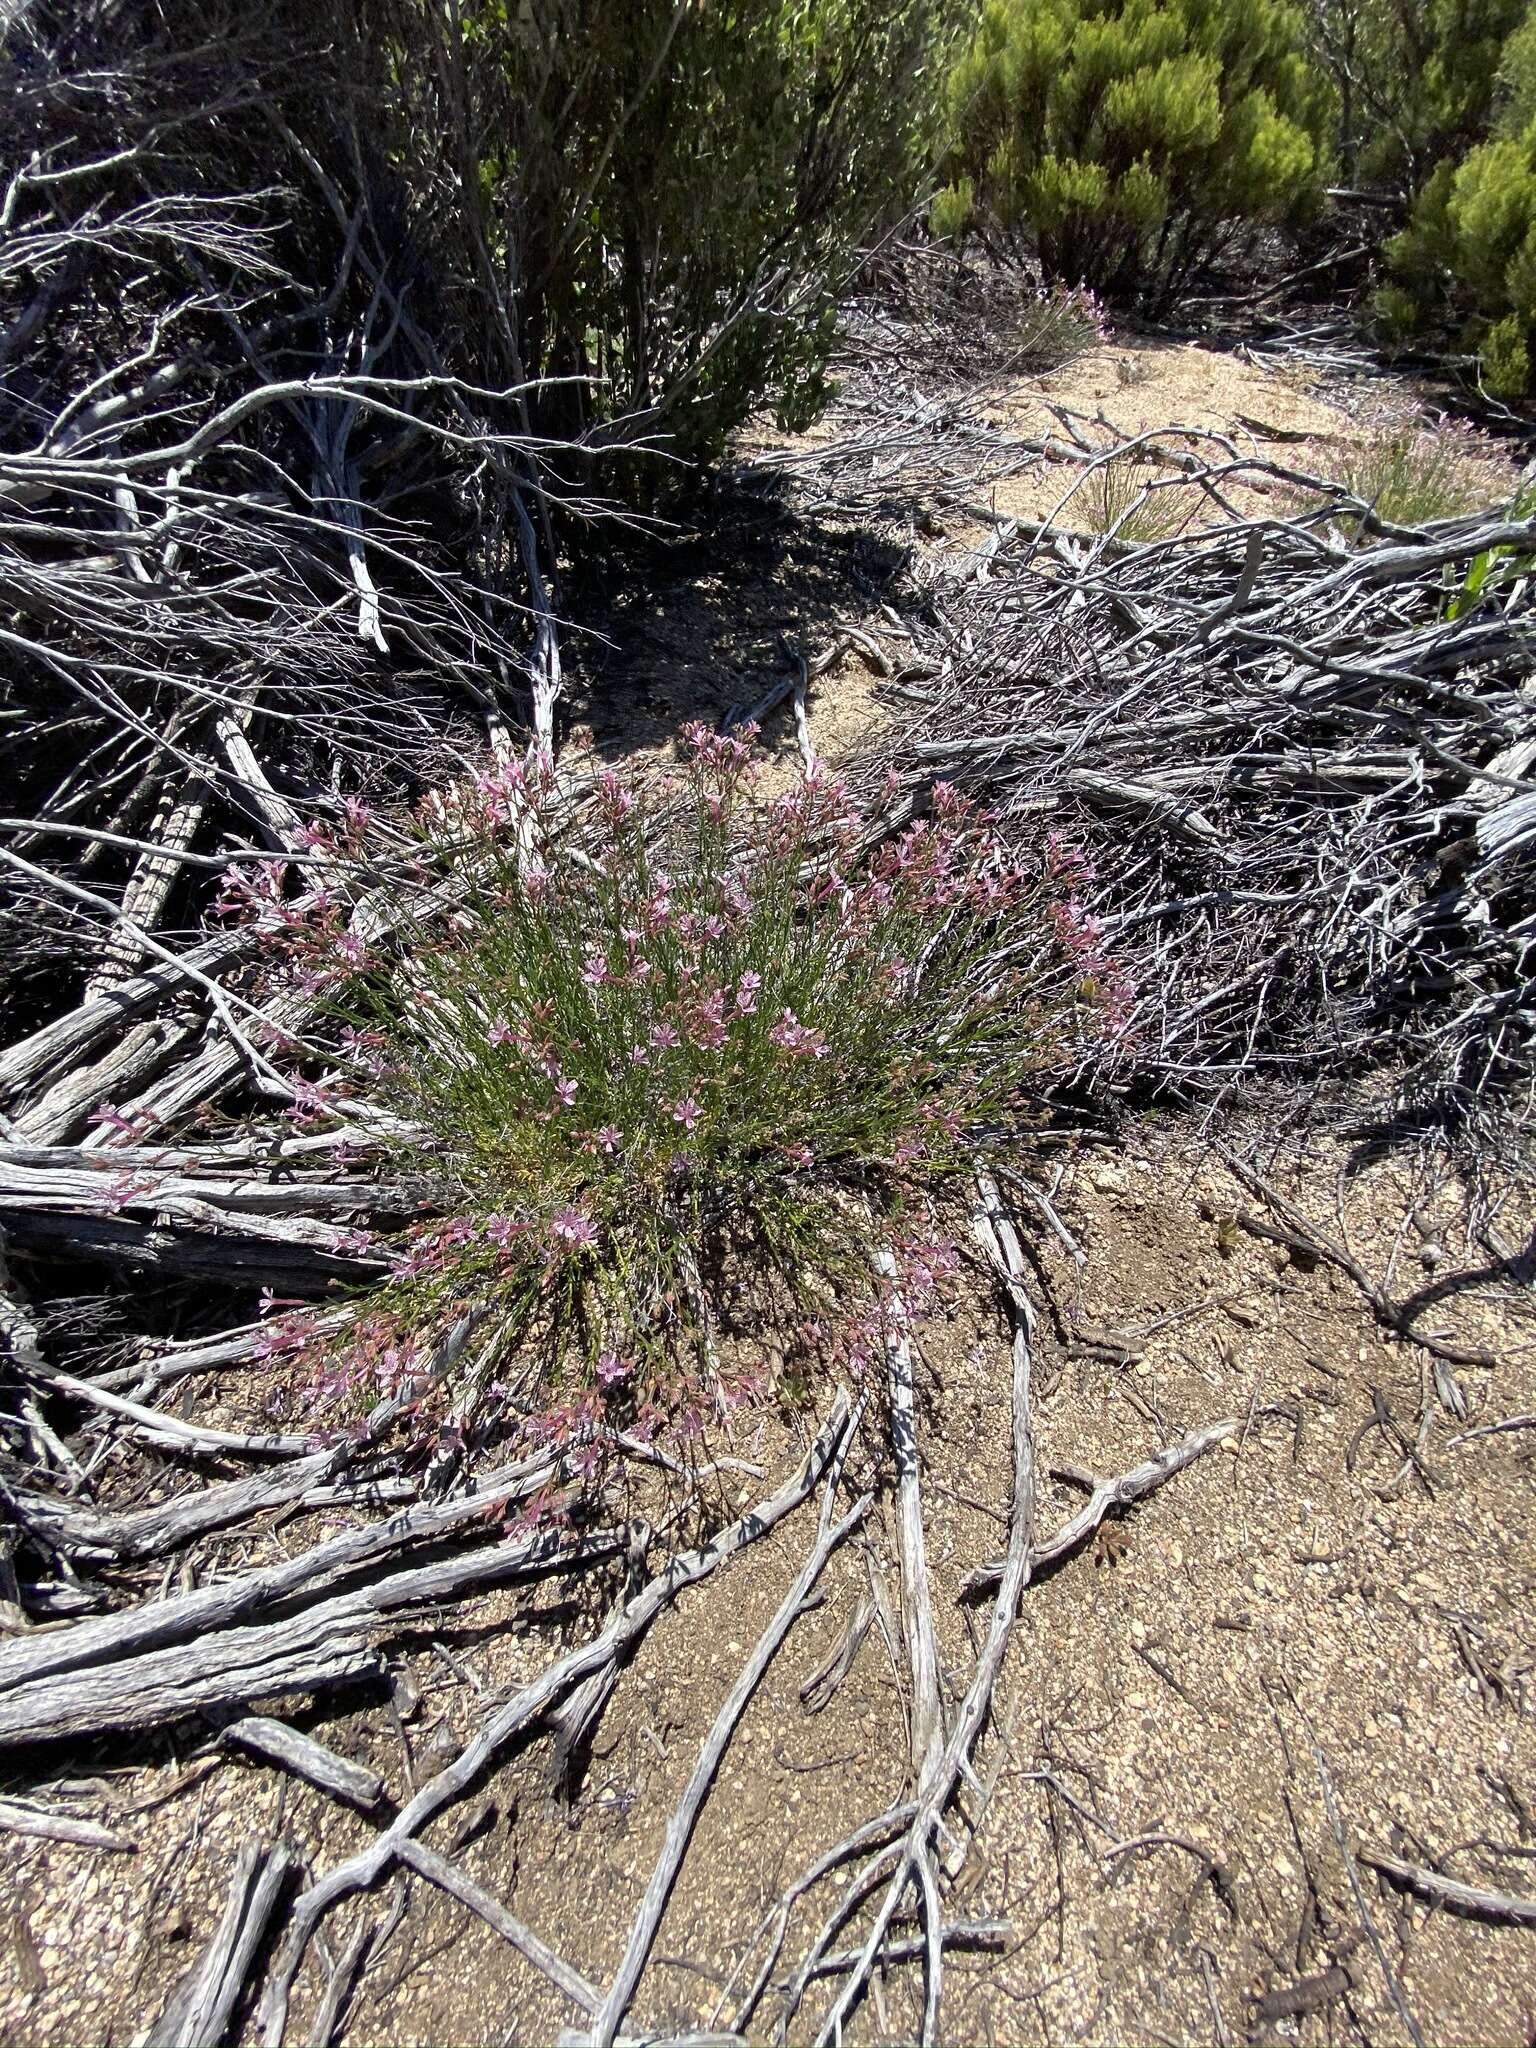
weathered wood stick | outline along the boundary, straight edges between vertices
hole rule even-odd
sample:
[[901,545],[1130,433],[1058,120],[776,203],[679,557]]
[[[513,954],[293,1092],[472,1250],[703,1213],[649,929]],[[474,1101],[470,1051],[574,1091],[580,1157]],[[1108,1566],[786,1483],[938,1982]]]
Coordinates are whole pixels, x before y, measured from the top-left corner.
[[1536,1927],[1536,1900],[1475,1887],[1427,1868],[1367,1849],[1356,1849],[1357,1858],[1395,1884],[1455,1913],[1527,1927]]
[[[886,1339],[891,1442],[896,1476],[896,1525],[903,1625],[912,1689],[910,1747],[913,1776],[920,1789],[926,1785],[943,1747],[944,1727],[938,1680],[938,1656],[921,1508],[921,1488],[912,1351],[902,1304],[893,1291],[890,1307],[892,1325]],[[900,1274],[890,1249],[882,1247],[875,1257],[876,1271],[895,1289]]]
[[200,1709],[240,1704],[252,1698],[316,1689],[377,1670],[377,1640],[406,1626],[420,1609],[543,1568],[572,1568],[617,1549],[617,1538],[590,1540],[532,1562],[528,1539],[519,1539],[395,1575],[266,1624],[217,1630],[191,1641],[20,1685],[0,1697],[0,1744],[21,1744],[105,1731],[162,1725]]
[[282,2048],[292,1984],[316,1925],[337,1900],[373,1883],[431,1817],[462,1795],[504,1746],[540,1718],[592,1673],[629,1654],[656,1616],[686,1589],[710,1575],[719,1565],[765,1535],[806,1498],[844,1441],[849,1425],[848,1396],[840,1391],[827,1419],[796,1474],[769,1498],[750,1510],[700,1548],[677,1557],[630,1600],[595,1638],[555,1661],[495,1712],[453,1763],[425,1785],[371,1845],[315,1882],[299,1899],[262,2005],[265,2048]]
[[1031,1403],[1033,1313],[1024,1290],[1024,1266],[1018,1242],[993,1179],[986,1173],[977,1176],[982,1205],[977,1223],[996,1240],[996,1262],[1014,1312],[1011,1405],[1014,1448],[1014,1476],[1009,1545],[987,1635],[949,1737],[900,1845],[899,1857],[864,1944],[816,2035],[817,2048],[841,2040],[851,2011],[861,1998],[903,1897],[915,1881],[921,1900],[927,1964],[922,2034],[924,2045],[935,2040],[942,1983],[941,1921],[931,1861],[931,1844],[960,1782],[970,1770],[970,1754],[987,1717],[1021,1599],[1033,1566],[1035,1475]]
[[268,1847],[255,1840],[242,1848],[224,1914],[202,1957],[175,1992],[158,2022],[138,2037],[134,2048],[218,2048],[228,2029],[249,1971],[294,1862],[291,1852],[280,1843]]
[[866,1493],[840,1521],[829,1527],[825,1517],[816,1542],[787,1594],[763,1632],[710,1728],[685,1792],[670,1819],[661,1850],[641,1902],[626,1950],[593,2027],[593,2048],[612,2048],[649,1956],[701,1810],[738,1723],[784,1639],[803,1610],[805,1602],[833,1551],[865,1519],[874,1498]]
[[410,1837],[401,1844],[400,1860],[468,1907],[527,1958],[582,2010],[595,2015],[601,2007],[601,1993],[588,1979],[549,1948],[537,1935],[497,1900],[444,1857]]
[[[248,1618],[265,1607],[334,1591],[367,1568],[415,1544],[438,1540],[537,1490],[554,1468],[543,1455],[490,1474],[474,1493],[449,1502],[423,1504],[386,1519],[333,1537],[305,1552],[222,1582],[58,1631],[17,1646],[0,1657],[0,1696],[17,1686],[87,1666],[92,1667],[198,1636]],[[529,1561],[553,1554],[560,1545],[547,1534],[528,1540]]]
[[[1087,1504],[1052,1536],[1041,1541],[1034,1552],[1037,1565],[1053,1563],[1074,1551],[1099,1525],[1113,1508],[1141,1499],[1190,1464],[1236,1433],[1243,1426],[1238,1418],[1228,1418],[1199,1429],[1121,1476],[1097,1481]],[[1005,1568],[1000,1560],[977,1567],[962,1584],[961,1598],[989,1590],[1000,1583]]]
[[277,1763],[332,1796],[365,1811],[373,1809],[385,1795],[385,1781],[377,1771],[343,1757],[282,1721],[264,1716],[246,1716],[222,1730],[222,1739]]
[[137,1842],[97,1823],[72,1816],[49,1812],[12,1799],[0,1799],[0,1829],[11,1833],[39,1837],[82,1847],[129,1853],[137,1852]]

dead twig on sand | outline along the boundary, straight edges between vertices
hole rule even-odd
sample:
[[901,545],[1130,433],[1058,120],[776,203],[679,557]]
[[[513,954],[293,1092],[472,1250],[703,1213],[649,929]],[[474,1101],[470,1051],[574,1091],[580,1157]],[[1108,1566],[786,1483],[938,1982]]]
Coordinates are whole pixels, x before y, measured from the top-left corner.
[[[1170,1478],[1242,1430],[1241,1418],[1228,1418],[1202,1427],[1118,1477],[1091,1480],[1092,1494],[1084,1507],[1052,1536],[1041,1541],[1034,1552],[1037,1566],[1055,1562],[1077,1550],[1112,1511],[1146,1497]],[[1000,1584],[1006,1571],[1006,1559],[977,1567],[962,1584],[962,1597],[974,1597]]]
[[139,2038],[136,2048],[216,2048],[224,2038],[251,1967],[295,1862],[291,1852],[280,1844],[250,1843],[241,1850],[225,1912],[201,1959],[173,1995],[160,2019]]
[[1536,1928],[1536,1900],[1473,1886],[1434,1870],[1373,1850],[1356,1848],[1355,1859],[1381,1874],[1391,1883],[1453,1913],[1509,1925]]
[[[882,1892],[871,1923],[815,2036],[820,2045],[840,2038],[849,2015],[862,1998],[905,1900],[911,1894],[920,1923],[925,1976],[922,2040],[935,2040],[942,1992],[945,1929],[935,1849],[962,1782],[976,1782],[970,1757],[990,1710],[1020,1597],[1030,1571],[1034,1508],[1034,1461],[1030,1408],[1033,1314],[1024,1291],[1022,1251],[993,1178],[979,1175],[977,1229],[992,1256],[1010,1304],[1013,1326],[1011,1402],[1014,1454],[1009,1553],[990,1627],[952,1727],[905,1818],[890,1813],[869,1823],[856,1839],[878,1845],[858,1870],[785,1989],[776,2035],[784,2041],[811,1982],[823,1973],[835,1933],[877,1888]],[[744,2025],[765,1981],[761,1976],[737,2018]],[[822,1875],[836,1865],[823,1858]]]
[[298,1898],[262,2004],[262,2034],[269,2048],[282,2048],[291,1990],[310,1940],[322,1919],[342,1898],[374,1884],[428,1820],[462,1796],[503,1748],[536,1724],[576,1686],[597,1671],[627,1656],[658,1614],[682,1593],[766,1534],[806,1498],[841,1447],[851,1422],[847,1397],[840,1395],[800,1468],[776,1493],[734,1522],[702,1548],[677,1557],[622,1608],[596,1637],[560,1658],[491,1715],[453,1763],[422,1786],[397,1817],[365,1850],[321,1876]]
[[827,1484],[819,1528],[812,1551],[739,1675],[702,1745],[695,1769],[668,1826],[665,1840],[645,1893],[623,1957],[593,2029],[593,2048],[611,2048],[644,1968],[701,1809],[738,1721],[805,1603],[831,1554],[865,1519],[873,1498],[866,1494],[836,1523],[830,1521],[837,1473],[836,1465]]

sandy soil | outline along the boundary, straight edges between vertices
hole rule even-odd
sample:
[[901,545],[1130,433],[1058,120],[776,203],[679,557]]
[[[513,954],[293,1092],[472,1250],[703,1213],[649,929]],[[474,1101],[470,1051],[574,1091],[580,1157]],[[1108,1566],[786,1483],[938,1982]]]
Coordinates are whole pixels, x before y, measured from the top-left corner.
[[[1120,1471],[1203,1421],[1285,1406],[1129,1514],[1028,1592],[981,1765],[991,1791],[953,1912],[1011,1919],[1017,1934],[1004,1957],[952,1959],[944,2038],[1007,2042],[1243,2039],[1260,1995],[1320,1977],[1331,1995],[1283,2038],[1393,2040],[1401,2033],[1383,1965],[1429,2041],[1525,2044],[1536,1991],[1531,1938],[1408,1905],[1364,1878],[1356,1898],[1340,1839],[1529,1893],[1536,1834],[1531,1430],[1454,1441],[1466,1427],[1536,1406],[1530,1302],[1455,1237],[1456,1191],[1448,1187],[1394,1245],[1409,1190],[1384,1166],[1353,1175],[1327,1155],[1286,1179],[1315,1220],[1401,1295],[1432,1286],[1447,1328],[1492,1350],[1494,1366],[1459,1374],[1472,1414],[1462,1425],[1435,1406],[1417,1469],[1370,1422],[1377,1396],[1412,1438],[1425,1381],[1424,1355],[1383,1333],[1348,1280],[1232,1227],[1253,1199],[1180,1137],[1149,1132],[1122,1151],[1027,1163],[1082,1255],[1037,1230],[1041,1467]],[[138,1847],[118,1858],[20,1838],[7,1842],[12,1953],[0,2030],[18,2044],[128,2041],[214,1925],[239,1844],[281,1832],[318,1868],[366,1842],[371,1826],[314,1793],[184,1732],[10,1773],[4,1788],[119,1827]],[[702,1736],[811,1539],[809,1510],[682,1604],[653,1630],[608,1713],[574,1805],[552,1798],[545,1746],[512,1759],[430,1839],[598,1982],[611,1970]],[[709,1802],[657,1948],[642,2003],[654,2025],[700,2024],[767,1907],[800,1869],[904,1791],[904,1698],[877,1625],[829,1707],[812,1716],[798,1698],[874,1578],[894,1598],[893,1549],[883,1507],[865,1542],[842,1552],[748,1712]],[[923,1330],[925,1509],[950,1703],[967,1676],[977,1615],[956,1599],[964,1574],[1000,1549],[1008,1481],[1005,1333],[979,1267]],[[592,1623],[602,1588],[567,1610],[555,1585],[532,1600],[500,1594],[454,1612],[397,1658],[399,1710],[331,1701],[298,1717],[335,1748],[373,1762],[402,1800],[504,1693]],[[346,2038],[379,2043],[551,2041],[573,2015],[524,1962],[452,1903],[418,1884],[399,1927],[364,1979]],[[907,2038],[915,2024],[912,1972],[892,1971],[857,2038]],[[798,1430],[767,1414],[737,1432],[770,1481],[794,1460]],[[298,1526],[230,1540],[223,1564],[299,1546],[319,1532]],[[1040,1518],[1053,1527],[1082,1500],[1080,1486],[1050,1478]],[[1181,1837],[1221,1866],[1221,1892],[1185,1847],[1115,1848],[1147,1834]],[[232,1384],[215,1412],[238,1416],[246,1400]],[[791,1957],[827,1903],[792,1928]],[[388,1892],[360,1908],[382,1921]]]

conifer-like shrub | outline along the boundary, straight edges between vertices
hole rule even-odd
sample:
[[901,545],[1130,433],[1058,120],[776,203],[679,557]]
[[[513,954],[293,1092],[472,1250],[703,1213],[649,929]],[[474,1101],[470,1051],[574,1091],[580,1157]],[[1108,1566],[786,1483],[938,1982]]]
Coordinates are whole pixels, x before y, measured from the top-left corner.
[[934,216],[948,232],[979,216],[1029,230],[1047,278],[1091,287],[1108,298],[1166,308],[1196,271],[1262,222],[1289,222],[1304,213],[1318,194],[1328,93],[1305,55],[1301,17],[1287,0],[986,0],[979,24],[958,55],[946,84],[946,178]]
[[338,1341],[293,1324],[290,1338],[318,1359],[325,1389],[362,1407],[407,1383],[448,1414],[496,1389],[525,1417],[688,1433],[705,1413],[764,1384],[729,1346],[732,1328],[779,1331],[781,1346],[856,1367],[877,1341],[876,1246],[907,1243],[903,1285],[922,1293],[937,1273],[928,1203],[983,1138],[996,1143],[1031,1120],[1032,1085],[1082,1032],[1124,1028],[1129,994],[1075,893],[1083,866],[1056,843],[1021,862],[969,801],[939,785],[930,812],[869,849],[869,820],[824,773],[770,799],[758,792],[751,744],[695,727],[681,776],[644,787],[601,774],[582,830],[562,829],[546,781],[513,765],[425,811],[413,900],[427,887],[447,909],[427,920],[401,898],[389,948],[366,954],[330,907],[279,911],[309,975],[329,981],[345,1023],[336,1072],[303,1096],[306,1114],[326,1117],[350,1092],[391,1113],[390,1174],[419,1190],[422,1219],[376,1249],[390,1264]]
[[1487,137],[1502,95],[1501,57],[1507,57],[1508,39],[1530,15],[1530,0],[1307,0],[1311,42],[1335,89],[1340,155],[1347,182],[1391,187],[1410,197],[1421,189],[1440,162],[1459,158]]
[[1536,386],[1536,124],[1534,117],[1520,134],[1500,136],[1472,150],[1459,164],[1443,163],[1420,195],[1407,228],[1388,245],[1388,261],[1395,282],[1379,296],[1377,311],[1389,333],[1447,329],[1478,357],[1482,380],[1493,397],[1518,402]]
[[[927,74],[936,0],[752,0],[728,7],[663,0],[472,0],[448,8],[425,0],[353,0],[367,45],[381,52],[397,88],[382,113],[393,125],[386,144],[408,190],[431,203],[423,223],[447,277],[494,281],[504,307],[499,320],[537,430],[654,447],[693,461],[717,453],[731,429],[765,398],[791,427],[807,423],[825,401],[836,297],[858,250],[907,209],[927,155],[934,86]],[[659,488],[677,469],[652,457],[623,479],[632,493]]]
[[1494,8],[1503,26],[1516,22],[1497,61],[1485,66],[1483,107],[1496,106],[1491,132],[1458,157],[1442,160],[1419,192],[1406,228],[1386,248],[1391,281],[1377,293],[1374,310],[1384,336],[1400,340],[1417,333],[1449,337],[1477,357],[1482,382],[1491,396],[1516,403],[1536,389],[1536,9]]

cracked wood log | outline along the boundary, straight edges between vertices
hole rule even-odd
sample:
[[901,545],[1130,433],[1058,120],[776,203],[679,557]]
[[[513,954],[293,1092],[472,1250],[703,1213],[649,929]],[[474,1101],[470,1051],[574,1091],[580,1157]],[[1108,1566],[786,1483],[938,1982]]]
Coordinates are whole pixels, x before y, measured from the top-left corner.
[[[424,1504],[335,1537],[299,1555],[208,1586],[39,1636],[0,1657],[0,1698],[16,1688],[193,1639],[289,1601],[334,1593],[351,1577],[412,1546],[441,1540],[533,1494],[550,1477],[551,1463],[541,1457],[489,1475],[472,1494],[449,1502]],[[561,1554],[557,1540],[547,1534],[525,1540],[525,1553],[530,1570]],[[310,1463],[310,1478],[339,1463],[339,1453],[328,1450]],[[291,1480],[298,1470],[291,1466],[284,1477]]]
[[[160,1002],[166,995],[193,986],[185,972],[167,962],[139,973],[0,1051],[0,1095],[12,1100],[46,1082],[49,1075],[78,1062],[85,1054],[94,1050],[119,1026]],[[249,932],[220,933],[187,953],[187,966],[196,973],[212,974],[249,952],[255,940]]]
[[249,1288],[268,1283],[307,1293],[322,1291],[331,1282],[357,1280],[383,1262],[356,1254],[352,1232],[295,1218],[286,1222],[246,1217],[211,1208],[197,1217],[194,1206],[183,1201],[177,1208],[178,1221],[203,1228],[170,1228],[121,1216],[92,1216],[66,1212],[32,1212],[0,1207],[0,1224],[15,1247],[50,1257],[71,1257],[128,1269],[202,1278],[226,1285]]
[[159,2020],[137,2037],[133,2048],[218,2048],[228,2030],[246,1980],[296,1858],[285,1845],[251,1841],[241,1850],[224,1913],[202,1956],[176,1989]]
[[335,1752],[280,1720],[265,1716],[246,1716],[222,1730],[222,1739],[274,1763],[338,1799],[367,1812],[377,1806],[385,1794],[385,1781],[379,1773]]
[[423,1609],[541,1569],[572,1569],[618,1547],[614,1538],[586,1542],[531,1562],[529,1540],[521,1538],[400,1573],[264,1624],[216,1630],[186,1642],[24,1683],[0,1695],[0,1744],[14,1745],[162,1725],[202,1709],[242,1704],[251,1699],[312,1690],[377,1672],[379,1640],[409,1629]]
[[227,1210],[232,1218],[314,1219],[410,1209],[411,1197],[406,1189],[389,1183],[341,1180],[286,1174],[281,1178],[229,1177],[170,1171],[149,1151],[101,1153],[72,1147],[34,1147],[0,1144],[0,1207],[108,1214],[145,1209],[175,1217],[181,1204],[191,1204],[199,1220],[208,1209]]
[[[180,856],[189,849],[201,823],[208,798],[207,786],[199,780],[180,793],[162,792],[147,834],[159,850],[139,856],[122,898],[123,926],[149,928],[157,923],[170,892],[184,864]],[[87,1000],[122,982],[142,960],[145,948],[121,925],[110,936],[102,960],[86,981]]]
[[97,1059],[70,1067],[14,1119],[17,1135],[41,1145],[54,1144],[87,1133],[94,1112],[124,1095],[149,1086],[203,1034],[202,1016],[181,1009],[134,1024]]

